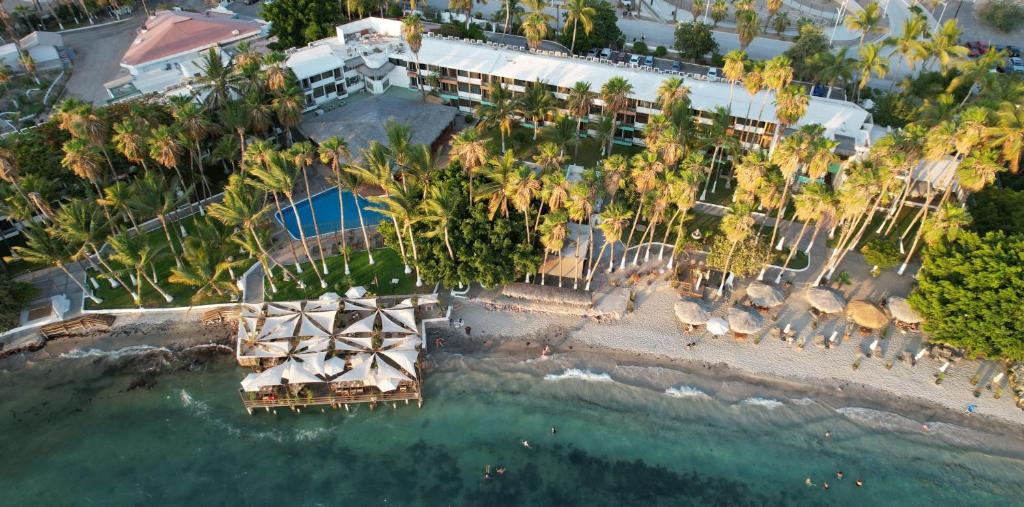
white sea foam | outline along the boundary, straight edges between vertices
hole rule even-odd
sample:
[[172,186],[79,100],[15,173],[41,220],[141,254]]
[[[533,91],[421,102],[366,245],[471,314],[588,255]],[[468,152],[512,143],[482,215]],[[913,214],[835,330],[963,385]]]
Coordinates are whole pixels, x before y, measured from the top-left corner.
[[134,345],[119,349],[111,350],[89,349],[74,349],[62,354],[58,357],[65,359],[77,359],[93,357],[108,357],[114,359],[128,356],[149,354],[155,352],[172,352],[168,349],[163,347],[157,347],[149,345]]
[[588,381],[603,382],[613,382],[613,379],[606,373],[596,373],[589,370],[583,370],[576,368],[570,368],[559,374],[551,374],[545,375],[544,380],[549,381],[556,381],[572,379]]
[[666,395],[676,398],[710,399],[710,396],[701,390],[690,386],[682,385],[678,387],[671,387],[665,390]]
[[758,397],[746,398],[739,403],[742,405],[751,406],[755,406],[771,410],[775,409],[784,405],[784,403],[778,400]]
[[812,405],[816,403],[813,399],[806,397],[796,399],[791,399],[790,402],[796,405],[801,406],[807,406]]

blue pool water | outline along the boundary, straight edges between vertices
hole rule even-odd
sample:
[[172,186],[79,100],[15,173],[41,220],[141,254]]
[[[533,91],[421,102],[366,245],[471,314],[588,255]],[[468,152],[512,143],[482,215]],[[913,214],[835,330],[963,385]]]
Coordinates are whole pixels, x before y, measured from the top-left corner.
[[[331,188],[313,196],[311,202],[309,198],[297,202],[295,206],[305,234],[309,238],[316,234],[310,204],[315,207],[317,222],[321,234],[333,234],[342,228],[337,188]],[[356,207],[357,203],[362,212],[364,222],[367,226],[376,225],[382,218],[381,214],[367,209],[371,204],[368,200],[360,196],[355,196],[349,191],[342,192],[344,215],[344,225],[346,229],[359,228],[359,218]],[[283,224],[294,239],[299,239],[299,232],[295,213],[290,206],[283,209],[284,218],[282,222],[281,214],[275,212],[275,217],[279,223]]]

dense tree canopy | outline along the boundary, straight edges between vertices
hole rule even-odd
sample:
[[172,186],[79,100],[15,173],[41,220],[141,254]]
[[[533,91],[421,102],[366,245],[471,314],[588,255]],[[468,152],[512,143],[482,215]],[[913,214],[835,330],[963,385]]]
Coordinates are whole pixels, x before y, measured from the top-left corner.
[[918,287],[910,297],[910,303],[927,319],[923,327],[933,340],[964,348],[971,354],[992,357],[1005,357],[1018,360],[1024,359],[1024,320],[1020,311],[1024,306],[1024,236],[992,232],[982,236],[972,232],[958,234],[956,240],[940,242],[926,249],[923,258],[923,266],[918,275]]
[[1024,192],[1002,188],[990,187],[974,195],[971,201],[970,210],[974,225],[974,229],[981,234],[992,231],[1001,230],[1009,234],[1024,234]]
[[306,45],[310,42],[332,35],[337,25],[344,21],[343,15],[338,2],[331,0],[289,0],[269,3],[265,4],[262,11],[262,17],[267,21],[271,22],[271,34],[278,37],[280,45],[286,48]]
[[[577,30],[575,48],[577,52],[585,52],[591,48],[602,48],[606,47],[619,49],[623,46],[625,39],[623,34],[617,25],[617,17],[614,9],[609,2],[603,0],[591,3],[596,12],[592,19],[593,25],[592,31],[588,34],[582,29]],[[568,47],[572,42],[572,29],[561,31],[561,43]]]
[[[449,239],[454,259],[449,254],[443,234],[430,234],[431,225],[423,220],[412,225],[416,239],[420,271],[423,278],[432,282],[440,282],[447,287],[465,286],[475,281],[489,288],[514,281],[524,273],[535,271],[540,263],[540,257],[533,244],[525,241],[521,214],[511,209],[508,219],[497,214],[490,221],[486,200],[469,205],[467,183],[458,164],[454,163],[432,176],[431,186],[447,197],[443,204],[450,214],[448,221],[450,225]],[[392,223],[383,220],[378,227],[387,245],[396,251],[400,250]]]
[[792,62],[794,73],[797,79],[808,81],[814,81],[816,75],[821,69],[820,61],[813,56],[829,51],[828,42],[821,29],[812,24],[806,24],[800,27],[800,33],[793,45],[784,53]]
[[713,38],[710,25],[695,21],[687,23],[680,23],[675,30],[675,42],[674,46],[682,58],[694,61],[718,50],[718,46],[717,41]]
[[0,330],[10,329],[16,327],[19,321],[20,312],[23,306],[29,303],[36,295],[37,291],[33,285],[29,283],[12,281],[5,273],[0,273]]

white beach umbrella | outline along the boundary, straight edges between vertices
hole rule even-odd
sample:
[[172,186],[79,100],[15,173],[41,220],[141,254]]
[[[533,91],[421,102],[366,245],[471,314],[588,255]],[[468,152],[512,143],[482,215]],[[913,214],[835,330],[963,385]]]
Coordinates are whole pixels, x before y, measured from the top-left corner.
[[345,294],[346,298],[355,299],[362,298],[366,294],[367,290],[362,286],[353,286],[347,290]]
[[282,377],[288,380],[289,384],[312,383],[323,382],[323,380],[317,377],[315,372],[308,368],[304,363],[293,360],[289,360],[284,363],[286,367]]
[[243,390],[248,391],[258,391],[261,387],[281,385],[282,381],[282,376],[287,366],[287,363],[283,363],[258,373],[251,373],[241,382]]
[[[387,350],[380,353],[382,355],[393,361],[402,368],[410,375],[414,377],[416,376],[416,369],[415,364],[419,356],[419,352],[412,350]],[[377,363],[379,368],[383,361],[378,359]]]
[[706,326],[707,330],[711,333],[715,335],[726,335],[729,331],[729,326],[727,321],[719,317],[712,317],[707,321]]

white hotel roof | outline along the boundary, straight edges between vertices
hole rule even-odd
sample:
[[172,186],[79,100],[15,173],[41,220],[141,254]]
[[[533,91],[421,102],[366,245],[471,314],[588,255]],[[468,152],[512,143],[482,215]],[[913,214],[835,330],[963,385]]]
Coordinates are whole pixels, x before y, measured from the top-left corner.
[[307,47],[295,52],[288,56],[286,64],[295,74],[298,79],[302,79],[324,71],[341,67],[344,62],[329,45],[323,43],[316,45]]
[[[576,81],[588,81],[596,92],[611,77],[620,76],[632,83],[634,91],[633,98],[656,103],[659,84],[672,75],[584,60],[538,54],[485,45],[477,45],[457,40],[425,37],[419,55],[419,63],[435,65],[526,81],[540,81],[560,87],[571,88]],[[854,103],[812,96],[807,112],[797,125],[820,124],[829,132],[859,139],[865,135],[860,129],[870,114]],[[729,103],[730,87],[728,83],[682,78],[691,91],[690,97],[693,108],[711,112],[716,106],[725,106]],[[759,111],[764,103],[764,118],[774,118],[774,93],[762,92],[757,94],[750,109],[752,115]],[[733,92],[733,110],[737,115],[746,112],[752,96],[741,86],[736,86]],[[403,57],[411,59],[411,52]]]

